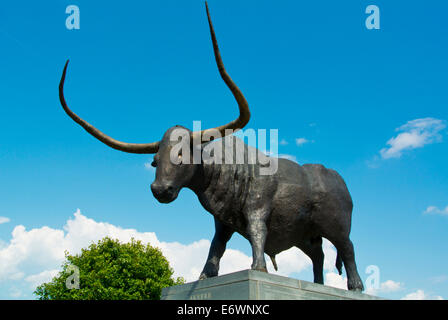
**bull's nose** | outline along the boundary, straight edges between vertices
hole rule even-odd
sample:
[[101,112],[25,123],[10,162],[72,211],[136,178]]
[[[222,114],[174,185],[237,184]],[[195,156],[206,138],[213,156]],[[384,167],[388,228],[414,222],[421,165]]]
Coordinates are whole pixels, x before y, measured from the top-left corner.
[[161,193],[162,191],[162,186],[159,184],[154,182],[154,183],[151,184],[151,190],[154,195],[157,195]]
[[156,182],[155,182],[151,184],[151,190],[155,196],[161,196],[165,195],[170,196],[174,193],[174,187],[170,185],[162,185]]

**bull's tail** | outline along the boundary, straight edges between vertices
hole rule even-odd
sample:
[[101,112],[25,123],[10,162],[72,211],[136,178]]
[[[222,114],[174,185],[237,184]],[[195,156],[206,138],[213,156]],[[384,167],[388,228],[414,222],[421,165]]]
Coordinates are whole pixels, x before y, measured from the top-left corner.
[[337,254],[336,261],[335,265],[339,273],[339,275],[342,275],[342,270],[343,262],[341,257],[340,256],[339,251]]
[[269,255],[270,258],[274,267],[275,271],[279,271],[278,270],[277,264],[275,259],[275,255],[273,256]]

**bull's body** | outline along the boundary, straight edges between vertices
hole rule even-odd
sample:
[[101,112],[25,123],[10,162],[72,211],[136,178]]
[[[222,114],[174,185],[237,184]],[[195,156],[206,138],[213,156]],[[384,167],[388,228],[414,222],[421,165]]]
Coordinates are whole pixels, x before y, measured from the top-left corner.
[[[349,236],[351,218],[352,204],[351,198],[344,181],[337,172],[317,164],[306,164],[302,166],[289,160],[280,158],[278,162],[278,171],[272,175],[259,175],[259,164],[202,164],[204,174],[203,185],[197,193],[199,199],[204,208],[209,212],[221,223],[231,228],[250,240],[247,228],[247,223],[244,212],[254,210],[250,206],[252,197],[257,207],[263,206],[269,213],[266,222],[268,233],[265,245],[265,251],[268,255],[273,256],[293,246],[297,246],[303,249],[310,240],[320,236],[329,237],[332,231],[326,228],[342,230],[346,232],[344,236]],[[234,145],[241,141],[234,137]],[[245,152],[252,147],[245,146]]]
[[[345,260],[346,268],[356,269],[352,247],[349,237],[351,224],[352,202],[351,197],[344,181],[337,172],[317,164],[306,164],[302,166],[288,159],[278,159],[278,169],[273,175],[260,175],[260,168],[266,161],[249,163],[251,147],[244,145],[244,164],[226,164],[223,156],[221,163],[200,164],[193,179],[194,183],[189,186],[197,195],[203,207],[215,217],[216,233],[201,278],[217,275],[220,259],[225,249],[225,244],[234,232],[238,232],[252,243],[254,257],[253,269],[266,269],[263,252],[273,258],[277,254],[294,246],[298,247],[313,260],[315,282],[323,283],[323,265],[322,236],[328,239],[335,245],[342,256],[337,258],[336,265],[341,273],[341,258]],[[360,288],[360,280],[357,272],[349,275],[349,288]],[[243,142],[232,136],[235,155],[237,144]],[[258,158],[266,156],[257,150]]]

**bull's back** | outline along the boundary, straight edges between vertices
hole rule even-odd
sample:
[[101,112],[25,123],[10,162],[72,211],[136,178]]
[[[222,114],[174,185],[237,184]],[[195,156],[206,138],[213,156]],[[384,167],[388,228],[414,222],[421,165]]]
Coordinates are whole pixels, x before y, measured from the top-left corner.
[[352,207],[352,200],[350,194],[343,178],[334,170],[326,168],[322,165],[318,164],[304,164],[302,167],[306,174],[312,195],[313,200],[317,205],[325,199],[338,202],[343,208],[342,209],[351,211]]

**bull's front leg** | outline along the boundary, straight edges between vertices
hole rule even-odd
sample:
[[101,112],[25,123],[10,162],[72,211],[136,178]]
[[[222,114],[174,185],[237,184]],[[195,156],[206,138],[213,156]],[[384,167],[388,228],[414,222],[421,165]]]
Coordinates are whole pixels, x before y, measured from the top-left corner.
[[266,264],[264,256],[264,249],[266,240],[267,232],[265,221],[263,218],[268,213],[260,211],[254,211],[248,218],[248,224],[247,233],[248,233],[252,249],[253,262],[251,268],[252,270],[256,270],[260,271],[267,272]]
[[220,259],[221,259],[224,253],[226,248],[226,244],[230,239],[234,231],[224,225],[215,218],[215,234],[210,247],[208,258],[199,278],[201,280],[207,278],[213,277],[218,275]]

